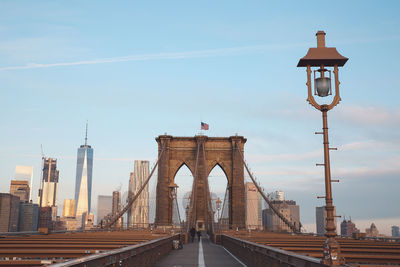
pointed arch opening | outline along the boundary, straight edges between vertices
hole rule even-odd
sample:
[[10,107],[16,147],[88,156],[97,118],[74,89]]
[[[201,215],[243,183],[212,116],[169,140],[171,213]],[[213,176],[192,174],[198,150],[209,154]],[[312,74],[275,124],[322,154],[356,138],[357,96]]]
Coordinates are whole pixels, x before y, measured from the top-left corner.
[[176,204],[178,205],[173,205],[173,222],[176,226],[178,218],[183,222],[187,222],[187,208],[190,202],[190,198],[192,190],[192,187],[194,179],[193,174],[187,164],[183,162],[180,166],[175,173],[174,178],[174,183],[178,186],[177,191],[177,199]]
[[208,183],[210,191],[212,207],[214,212],[214,222],[217,223],[219,218],[224,219],[227,221],[229,220],[229,210],[228,206],[229,200],[229,195],[227,192],[228,184],[229,184],[227,175],[223,168],[220,164],[216,163],[209,173],[208,178]]

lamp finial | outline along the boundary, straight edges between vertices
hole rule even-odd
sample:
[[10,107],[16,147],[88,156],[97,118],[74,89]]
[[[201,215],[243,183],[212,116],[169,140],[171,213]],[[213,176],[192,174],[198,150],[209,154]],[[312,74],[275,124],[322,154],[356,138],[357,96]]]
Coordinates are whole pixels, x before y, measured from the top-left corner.
[[317,39],[317,47],[319,47],[324,48],[325,46],[325,37],[326,33],[323,31],[319,31],[316,33]]

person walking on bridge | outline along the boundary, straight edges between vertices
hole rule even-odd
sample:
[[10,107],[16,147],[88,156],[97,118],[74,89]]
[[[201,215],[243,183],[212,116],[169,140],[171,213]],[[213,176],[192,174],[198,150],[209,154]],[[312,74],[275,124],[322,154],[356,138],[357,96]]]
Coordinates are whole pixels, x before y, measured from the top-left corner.
[[196,231],[194,227],[193,226],[190,230],[191,242],[194,242],[195,234],[196,236]]
[[200,242],[201,236],[201,232],[199,229],[197,232],[198,240],[198,242]]

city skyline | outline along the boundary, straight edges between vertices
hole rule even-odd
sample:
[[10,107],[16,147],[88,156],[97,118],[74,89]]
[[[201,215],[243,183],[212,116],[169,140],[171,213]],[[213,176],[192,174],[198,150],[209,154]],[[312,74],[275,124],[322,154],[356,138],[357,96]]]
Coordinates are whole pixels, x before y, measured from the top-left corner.
[[[4,102],[0,109],[0,156],[1,192],[7,192],[16,165],[34,166],[33,202],[39,186],[41,164],[40,144],[44,145],[45,155],[56,159],[60,172],[59,213],[63,199],[74,198],[76,170],[76,145],[81,143],[82,123],[88,119],[91,124],[91,144],[96,147],[96,156],[93,160],[93,202],[100,195],[109,195],[121,185],[126,192],[134,160],[141,159],[154,163],[157,156],[155,137],[166,132],[175,136],[193,136],[199,133],[201,120],[208,123],[210,128],[205,134],[212,136],[242,135],[247,138],[244,156],[266,191],[282,190],[301,207],[301,223],[315,225],[315,207],[325,205],[315,197],[323,194],[323,170],[314,165],[322,161],[322,139],[313,133],[322,128],[320,115],[306,101],[306,72],[295,67],[299,59],[304,56],[309,47],[315,47],[315,32],[325,30],[327,46],[334,47],[350,60],[340,71],[342,101],[329,115],[330,143],[339,150],[331,153],[332,178],[341,180],[333,186],[333,197],[338,215],[352,216],[353,221],[362,232],[374,221],[380,232],[390,233],[390,225],[400,225],[400,215],[394,210],[386,208],[388,203],[399,203],[400,117],[397,65],[400,57],[397,47],[400,43],[400,20],[397,13],[400,4],[390,0],[384,5],[373,2],[340,2],[336,4],[320,3],[306,7],[300,3],[292,3],[289,9],[285,4],[256,2],[252,4],[225,2],[140,4],[127,3],[123,6],[93,2],[64,4],[39,1],[34,5],[3,1],[0,5],[0,78]],[[210,179],[211,190],[220,195],[226,179],[220,171]],[[179,192],[191,191],[185,185],[187,172],[178,177]],[[343,13],[339,5],[345,6],[348,12]],[[97,210],[94,202],[91,210]],[[386,230],[379,225],[388,225]]]

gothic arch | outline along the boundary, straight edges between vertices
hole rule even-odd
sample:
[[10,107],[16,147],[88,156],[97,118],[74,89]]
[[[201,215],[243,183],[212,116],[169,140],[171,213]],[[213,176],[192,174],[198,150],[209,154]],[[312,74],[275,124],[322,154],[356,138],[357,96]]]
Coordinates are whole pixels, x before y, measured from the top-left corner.
[[222,170],[224,173],[227,180],[227,184],[229,185],[230,184],[230,180],[231,174],[229,171],[229,170],[224,162],[218,162],[216,161],[207,166],[211,167],[207,170],[207,176],[208,178],[210,174],[214,169],[215,167],[219,166]]

